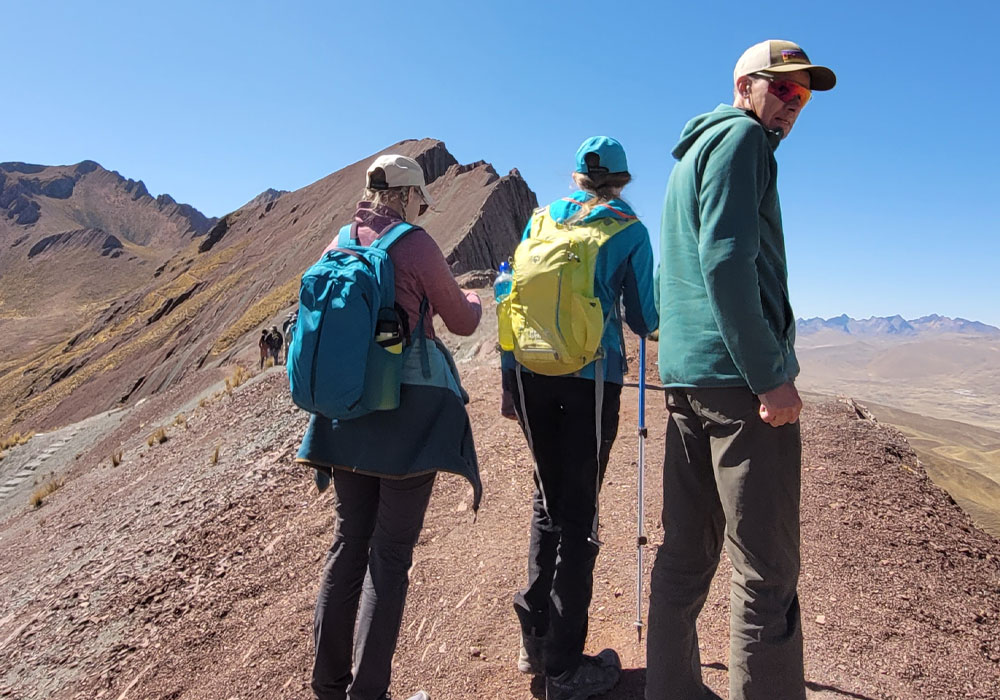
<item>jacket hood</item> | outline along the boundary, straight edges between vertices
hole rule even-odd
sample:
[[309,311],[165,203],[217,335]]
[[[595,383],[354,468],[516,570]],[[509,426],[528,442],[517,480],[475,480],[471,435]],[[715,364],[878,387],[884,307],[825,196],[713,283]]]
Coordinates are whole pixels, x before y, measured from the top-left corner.
[[[672,155],[679,161],[703,133],[721,123],[738,119],[749,119],[755,122],[764,129],[763,125],[751,114],[741,109],[724,104],[720,104],[716,109],[711,112],[697,116],[689,121],[683,129],[678,142],[672,151]],[[765,133],[772,150],[776,149],[781,139],[777,133],[765,129]]]

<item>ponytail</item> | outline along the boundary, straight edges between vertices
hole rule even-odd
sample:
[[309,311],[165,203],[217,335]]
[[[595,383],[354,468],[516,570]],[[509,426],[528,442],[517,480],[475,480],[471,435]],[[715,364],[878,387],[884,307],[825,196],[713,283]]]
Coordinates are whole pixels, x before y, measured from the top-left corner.
[[573,178],[578,188],[593,196],[585,202],[581,203],[580,208],[566,223],[571,224],[579,222],[588,216],[593,209],[620,196],[621,191],[631,180],[631,176],[628,172],[611,173],[592,172],[588,174],[573,172]]

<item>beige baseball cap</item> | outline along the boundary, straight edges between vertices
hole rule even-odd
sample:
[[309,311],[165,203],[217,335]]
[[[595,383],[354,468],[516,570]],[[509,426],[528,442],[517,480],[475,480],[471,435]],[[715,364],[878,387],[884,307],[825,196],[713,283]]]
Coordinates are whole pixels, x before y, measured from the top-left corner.
[[814,91],[824,91],[832,89],[836,83],[836,75],[829,68],[812,64],[803,49],[793,42],[781,40],[766,40],[747,49],[739,59],[734,70],[734,83],[740,77],[760,72],[777,73],[807,70],[811,76],[810,88]]
[[434,202],[426,186],[424,174],[420,165],[412,158],[396,154],[386,154],[376,158],[369,167],[366,174],[366,187],[372,190],[371,176],[374,170],[380,168],[385,172],[386,184],[389,188],[410,186],[418,188],[422,197],[429,206],[433,207]]

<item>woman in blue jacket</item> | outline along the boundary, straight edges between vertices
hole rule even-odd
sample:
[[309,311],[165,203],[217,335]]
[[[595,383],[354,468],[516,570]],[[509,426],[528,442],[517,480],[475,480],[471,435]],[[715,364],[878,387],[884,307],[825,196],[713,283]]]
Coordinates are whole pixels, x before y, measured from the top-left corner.
[[624,322],[641,337],[657,329],[658,319],[653,292],[652,250],[647,230],[620,194],[631,179],[623,146],[614,139],[601,136],[587,139],[576,153],[575,193],[536,211],[523,236],[528,239],[539,217],[548,216],[564,226],[583,227],[608,219],[622,227],[599,248],[595,269],[594,291],[606,320],[598,359],[569,376],[535,375],[516,362],[512,353],[504,353],[503,378],[506,405],[513,405],[536,462],[527,585],[515,595],[514,604],[523,635],[518,665],[521,672],[546,675],[546,700],[577,700],[606,692],[616,684],[621,673],[617,652],[607,648],[595,657],[583,654],[592,590],[593,570],[599,547],[597,532],[598,492],[618,428],[620,396],[625,368],[621,301],[624,305]]

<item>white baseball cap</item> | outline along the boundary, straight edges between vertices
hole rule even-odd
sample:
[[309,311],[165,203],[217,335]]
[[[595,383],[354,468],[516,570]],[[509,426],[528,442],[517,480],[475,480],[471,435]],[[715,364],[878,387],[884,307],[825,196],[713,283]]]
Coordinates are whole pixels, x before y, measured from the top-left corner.
[[434,202],[426,186],[424,174],[420,165],[412,158],[396,154],[386,154],[376,158],[369,167],[366,174],[366,187],[370,189],[378,189],[372,186],[371,177],[374,170],[381,168],[385,174],[385,185],[390,188],[411,186],[417,188],[428,206],[433,207]]
[[778,73],[802,70],[809,71],[811,78],[810,90],[823,91],[832,89],[836,83],[836,76],[832,70],[824,66],[812,64],[803,49],[793,42],[781,40],[767,40],[754,45],[745,51],[734,68],[734,82],[743,76],[761,72]]

